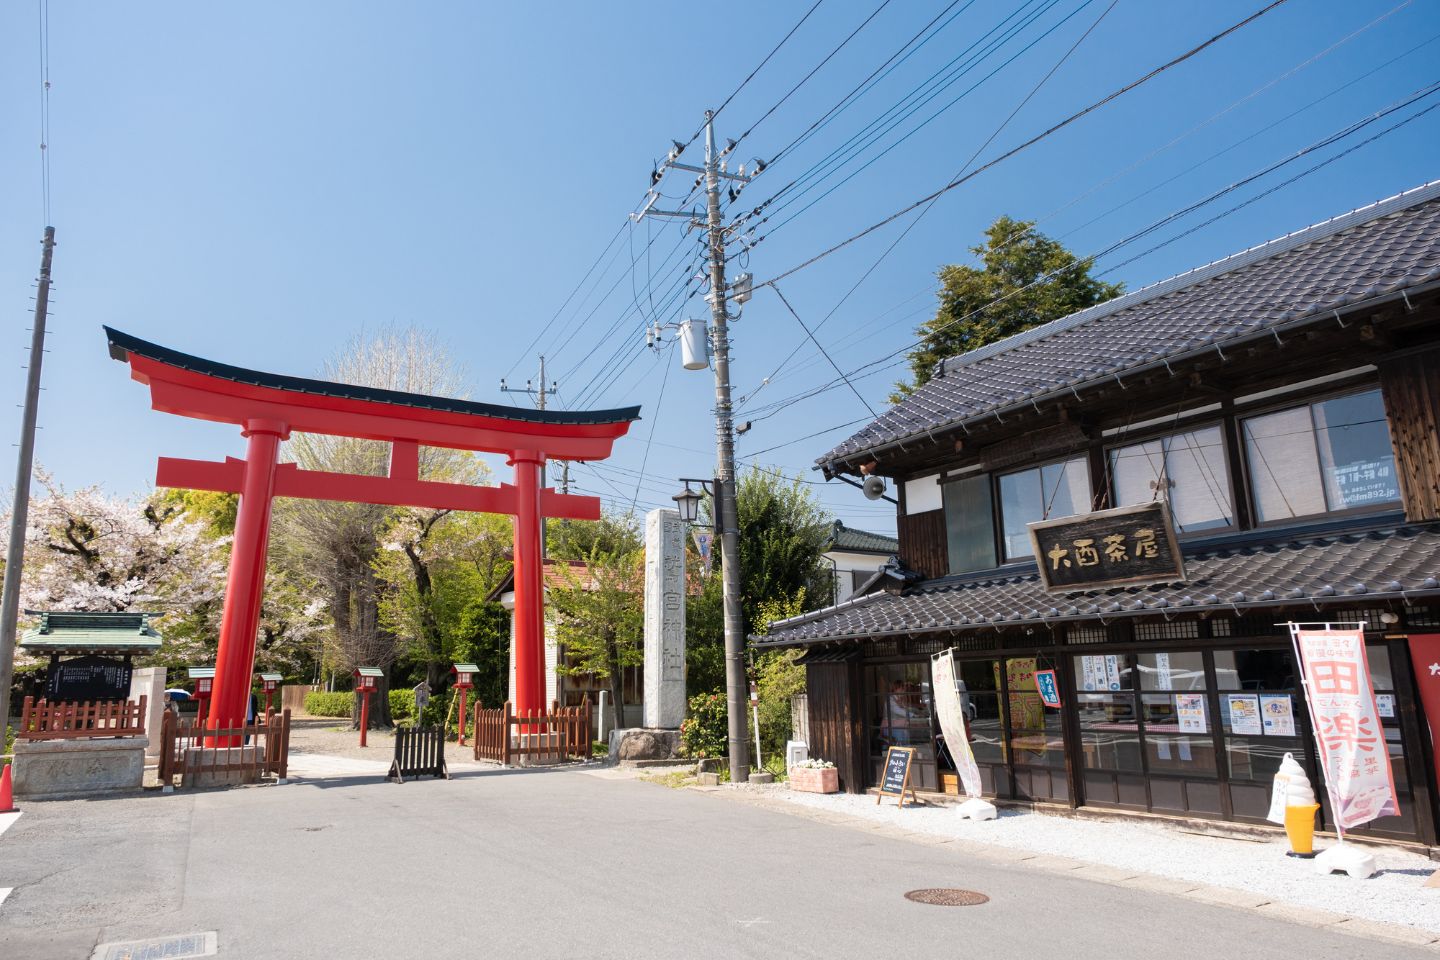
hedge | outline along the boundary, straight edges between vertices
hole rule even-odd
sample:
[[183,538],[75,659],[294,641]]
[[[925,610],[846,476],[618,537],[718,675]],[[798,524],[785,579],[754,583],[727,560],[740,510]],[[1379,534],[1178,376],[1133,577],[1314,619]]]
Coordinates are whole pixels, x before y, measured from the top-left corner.
[[413,689],[404,689],[400,690],[388,690],[389,705],[392,718],[396,720],[413,718],[415,711],[415,695]]
[[351,717],[353,709],[354,697],[353,692],[330,692],[315,691],[305,694],[304,711],[311,716],[330,717]]

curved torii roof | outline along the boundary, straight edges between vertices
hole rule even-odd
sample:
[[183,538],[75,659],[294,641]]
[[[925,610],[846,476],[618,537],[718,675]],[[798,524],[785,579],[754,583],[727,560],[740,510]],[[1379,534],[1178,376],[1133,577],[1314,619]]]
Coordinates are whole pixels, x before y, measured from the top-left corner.
[[129,364],[134,379],[150,386],[153,409],[187,417],[243,425],[253,419],[273,419],[297,431],[500,453],[539,448],[546,457],[571,460],[601,459],[609,455],[614,440],[623,435],[639,416],[639,406],[597,411],[536,410],[260,372],[192,356],[106,327],[111,357]]

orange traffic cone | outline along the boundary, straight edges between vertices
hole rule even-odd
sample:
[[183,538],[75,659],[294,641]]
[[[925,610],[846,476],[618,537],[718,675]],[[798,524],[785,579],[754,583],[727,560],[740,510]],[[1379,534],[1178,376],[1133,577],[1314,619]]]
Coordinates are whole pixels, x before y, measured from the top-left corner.
[[11,771],[11,765],[7,764],[0,771],[0,814],[18,812],[18,808],[14,807]]

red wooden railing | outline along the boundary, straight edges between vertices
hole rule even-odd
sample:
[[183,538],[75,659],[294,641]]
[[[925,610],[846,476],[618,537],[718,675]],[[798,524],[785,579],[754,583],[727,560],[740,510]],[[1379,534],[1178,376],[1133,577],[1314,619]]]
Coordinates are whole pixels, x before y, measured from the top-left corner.
[[37,740],[144,736],[147,699],[143,694],[138,701],[117,700],[51,703],[44,699],[37,701],[32,697],[26,697],[23,703],[20,727],[16,735],[19,739]]
[[[175,776],[180,776],[180,787],[189,786],[193,777],[238,772],[246,782],[252,782],[266,776],[287,777],[289,738],[291,726],[290,710],[277,714],[269,713],[250,724],[239,723],[229,726],[208,728],[193,720],[181,720],[168,710],[162,717],[160,761],[158,775],[162,785],[173,785]],[[233,739],[235,746],[206,746],[207,742],[229,743]]]
[[500,709],[486,709],[477,703],[474,712],[474,758],[490,760],[509,765],[515,758],[526,757],[542,761],[560,761],[568,758],[588,759],[591,753],[592,735],[592,707],[587,699],[581,706],[565,708],[555,706],[547,713],[516,714],[509,700]]

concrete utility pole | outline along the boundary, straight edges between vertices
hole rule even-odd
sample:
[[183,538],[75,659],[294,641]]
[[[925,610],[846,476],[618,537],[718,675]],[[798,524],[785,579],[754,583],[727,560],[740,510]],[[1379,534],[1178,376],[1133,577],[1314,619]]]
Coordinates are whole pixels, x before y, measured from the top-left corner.
[[747,782],[750,774],[745,709],[748,694],[741,602],[740,566],[729,355],[727,295],[725,275],[726,247],[719,198],[719,160],[714,147],[713,111],[706,111],[705,181],[710,252],[712,324],[710,334],[716,389],[716,418],[717,468],[715,491],[717,535],[721,547],[729,757],[732,784]]
[[[747,678],[741,595],[739,540],[728,338],[728,297],[725,269],[727,230],[721,218],[719,181],[723,179],[745,185],[755,174],[746,175],[743,164],[737,173],[722,169],[727,150],[715,150],[713,111],[705,111],[705,164],[700,167],[678,162],[685,145],[678,143],[651,175],[652,188],[641,210],[630,217],[637,223],[647,215],[687,220],[690,227],[706,228],[708,235],[711,289],[708,295],[712,310],[709,343],[716,388],[715,422],[716,426],[717,468],[714,487],[716,538],[721,550],[729,756],[732,783],[748,782],[750,771],[749,747],[746,735]],[[700,175],[705,185],[707,213],[703,220],[696,211],[668,211],[654,208],[660,194],[656,188],[666,169],[676,169]],[[747,299],[737,287],[737,303]],[[658,337],[660,328],[657,324],[650,337]]]
[[8,726],[11,707],[10,698],[19,610],[19,598],[28,515],[28,506],[33,468],[34,445],[51,276],[55,229],[47,226],[44,233],[32,331],[32,338],[20,437],[3,590],[0,594],[0,735]]

